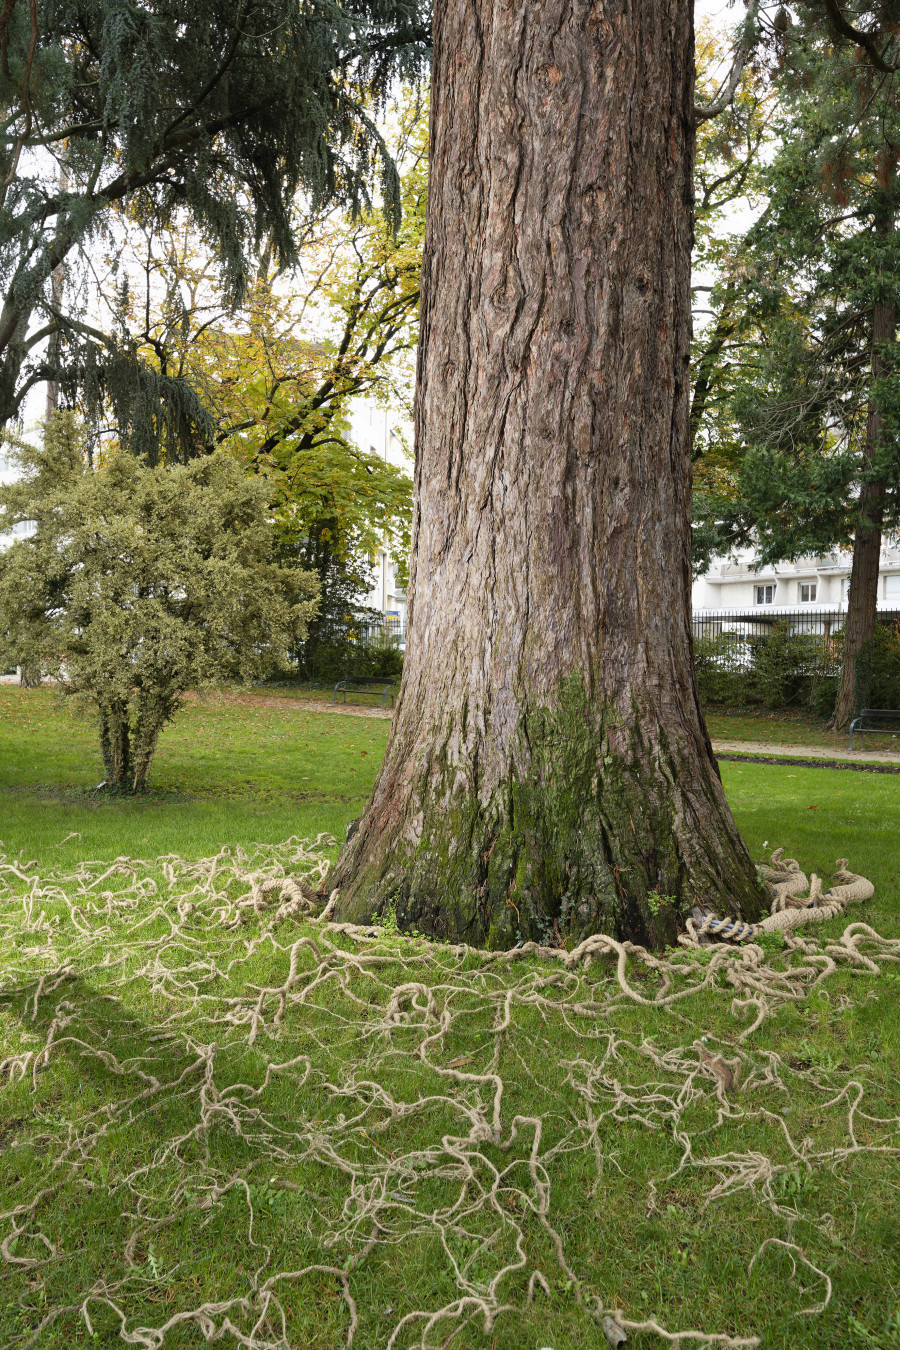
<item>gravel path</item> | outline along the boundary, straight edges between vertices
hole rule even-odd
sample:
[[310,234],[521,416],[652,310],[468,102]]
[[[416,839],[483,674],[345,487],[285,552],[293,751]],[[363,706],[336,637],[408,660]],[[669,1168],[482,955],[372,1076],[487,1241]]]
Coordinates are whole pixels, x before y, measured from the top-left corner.
[[856,764],[868,762],[900,765],[900,749],[887,751],[845,750],[833,750],[828,748],[737,740],[717,740],[712,741],[715,753],[769,756],[791,759],[818,760]]
[[[391,708],[382,709],[379,705],[365,706],[338,704],[334,705],[328,702],[315,700],[252,694],[229,693],[203,696],[206,700],[248,704],[258,707],[285,708],[322,713],[345,715],[366,718],[391,719],[393,712]],[[193,700],[200,701],[197,695],[187,695]]]

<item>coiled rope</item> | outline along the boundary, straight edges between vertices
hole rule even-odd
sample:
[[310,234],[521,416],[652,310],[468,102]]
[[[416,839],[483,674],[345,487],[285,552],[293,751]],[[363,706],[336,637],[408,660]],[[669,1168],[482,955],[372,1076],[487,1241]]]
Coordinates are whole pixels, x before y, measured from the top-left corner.
[[709,911],[696,910],[686,924],[687,932],[678,939],[685,946],[696,947],[709,940],[737,942],[751,941],[763,934],[789,930],[810,923],[822,922],[841,913],[850,905],[870,899],[874,893],[874,886],[868,879],[847,870],[847,858],[838,859],[830,888],[823,892],[821,879],[814,873],[808,879],[795,859],[782,859],[783,847],[771,854],[770,864],[758,866],[759,877],[770,889],[772,897],[771,913],[759,923],[748,923],[739,919],[722,918]]

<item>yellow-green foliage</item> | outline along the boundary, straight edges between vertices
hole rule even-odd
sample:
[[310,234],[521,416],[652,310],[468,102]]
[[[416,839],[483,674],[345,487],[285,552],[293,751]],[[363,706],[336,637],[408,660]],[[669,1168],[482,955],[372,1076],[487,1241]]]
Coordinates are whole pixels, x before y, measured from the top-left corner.
[[317,581],[308,573],[272,563],[273,533],[265,481],[248,478],[231,457],[219,453],[182,466],[152,466],[130,455],[115,453],[96,466],[90,462],[79,427],[72,415],[61,414],[46,427],[42,446],[15,445],[24,477],[0,490],[0,530],[22,521],[33,521],[34,533],[18,540],[0,557],[0,655],[23,664],[37,664],[60,680],[65,693],[90,701],[99,713],[101,745],[110,786],[132,790],[144,787],[160,729],[176,713],[183,691],[232,680],[249,681],[263,676],[304,633],[316,606]]

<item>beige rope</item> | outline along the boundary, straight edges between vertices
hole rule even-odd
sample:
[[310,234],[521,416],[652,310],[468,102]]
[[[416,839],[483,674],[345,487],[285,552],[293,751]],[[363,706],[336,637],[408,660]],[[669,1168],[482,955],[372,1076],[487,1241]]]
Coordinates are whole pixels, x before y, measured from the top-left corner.
[[[757,1233],[757,1266],[776,1254],[822,1289],[797,1315],[816,1316],[831,1299],[827,1260],[791,1242],[798,1220],[838,1241],[840,1222],[782,1184],[795,1173],[829,1175],[865,1155],[896,1159],[899,1117],[867,1102],[868,1081],[786,1061],[750,1040],[767,1017],[819,988],[842,967],[865,975],[900,969],[900,938],[884,938],[863,923],[849,924],[840,940],[785,932],[783,953],[718,940],[710,949],[656,952],[597,933],[571,951],[530,943],[506,953],[406,938],[382,925],[331,924],[335,893],[320,914],[333,840],[224,849],[205,859],[89,861],[39,878],[34,865],[0,855],[0,997],[13,1011],[0,1064],[0,1092],[11,1091],[7,1119],[29,1087],[51,1101],[72,1056],[97,1079],[99,1095],[70,1096],[61,1123],[23,1112],[15,1132],[40,1141],[42,1164],[0,1208],[0,1271],[31,1311],[8,1350],[41,1345],[57,1318],[75,1318],[118,1343],[162,1350],[188,1336],[258,1350],[284,1350],[296,1311],[284,1292],[310,1279],[342,1300],[344,1325],[328,1344],[401,1350],[449,1345],[470,1322],[484,1345],[501,1317],[528,1318],[531,1304],[558,1281],[609,1341],[644,1332],[674,1346],[741,1348],[761,1344],[755,1335],[685,1328],[632,1318],[595,1285],[566,1219],[565,1157],[584,1153],[590,1202],[600,1208],[614,1170],[633,1192],[627,1154],[609,1146],[631,1129],[653,1131],[673,1144],[679,1161],[655,1146],[649,1155],[664,1170],[648,1180],[646,1215],[659,1211],[656,1188],[675,1184],[704,1207],[742,1194],[769,1227]],[[200,1239],[229,1196],[257,1272],[211,1270],[203,1288],[192,1288],[159,1265],[166,1308],[145,1304],[151,1240],[177,1222]],[[866,899],[873,887],[840,864],[829,892],[779,853],[763,875],[783,903],[778,923]],[[383,1315],[370,1302],[378,1283],[361,1265],[376,1248],[383,1255],[434,1238],[442,1291],[418,1300],[403,1287]],[[121,1245],[65,1244],[56,1229],[71,1186],[86,1184],[116,1195]],[[268,1245],[259,1210],[284,1192],[303,1195],[308,1253],[300,1259]],[[744,1028],[735,1036],[714,1034],[706,1019],[715,989]],[[773,1110],[800,1082],[820,1105],[823,1120]],[[113,1134],[138,1126],[153,1148],[118,1150]],[[304,1187],[312,1174],[328,1175],[333,1205]],[[642,1010],[633,1040],[618,1023],[630,1005]],[[134,1021],[128,1013],[152,1006],[152,1018],[136,1042]],[[207,1146],[212,1131],[231,1137],[242,1153]],[[174,1244],[161,1244],[159,1263],[179,1260]],[[40,1310],[25,1301],[47,1286]]]
[[808,880],[795,859],[782,860],[783,848],[778,848],[771,856],[770,863],[758,866],[759,878],[770,886],[772,901],[770,915],[757,924],[731,919],[723,919],[713,913],[687,919],[687,932],[678,939],[684,946],[695,947],[705,940],[737,942],[751,941],[760,934],[782,932],[811,923],[823,922],[842,913],[849,904],[859,903],[872,898],[875,886],[867,879],[846,869],[847,858],[838,859],[831,887],[823,893],[821,880],[814,872]]

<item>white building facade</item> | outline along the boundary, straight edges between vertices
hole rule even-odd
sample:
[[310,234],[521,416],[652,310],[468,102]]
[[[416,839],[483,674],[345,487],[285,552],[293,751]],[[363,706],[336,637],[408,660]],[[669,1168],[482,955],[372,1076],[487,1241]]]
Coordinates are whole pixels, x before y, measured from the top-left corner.
[[[386,462],[410,472],[412,467],[405,446],[405,441],[411,441],[412,429],[410,425],[399,420],[396,414],[379,407],[372,401],[359,399],[352,402],[350,417],[352,439],[360,449],[376,455]],[[398,629],[405,636],[407,599],[405,589],[398,580],[398,565],[385,543],[373,559],[374,571],[373,584],[364,601],[365,605],[384,614],[387,625]]]
[[[22,475],[17,459],[0,443],[0,483],[8,483],[16,480]],[[0,533],[0,550],[7,548],[18,538],[27,537],[33,533],[35,529],[33,522],[21,522],[13,527],[13,531]]]
[[[834,615],[846,612],[852,557],[850,551],[839,551],[819,556],[810,556],[756,569],[753,551],[745,550],[728,559],[715,559],[709,569],[693,583],[692,606],[695,616],[733,611],[776,617],[779,611],[786,613],[808,612]],[[895,541],[883,544],[880,561],[877,603],[879,611],[900,612],[900,548]]]

